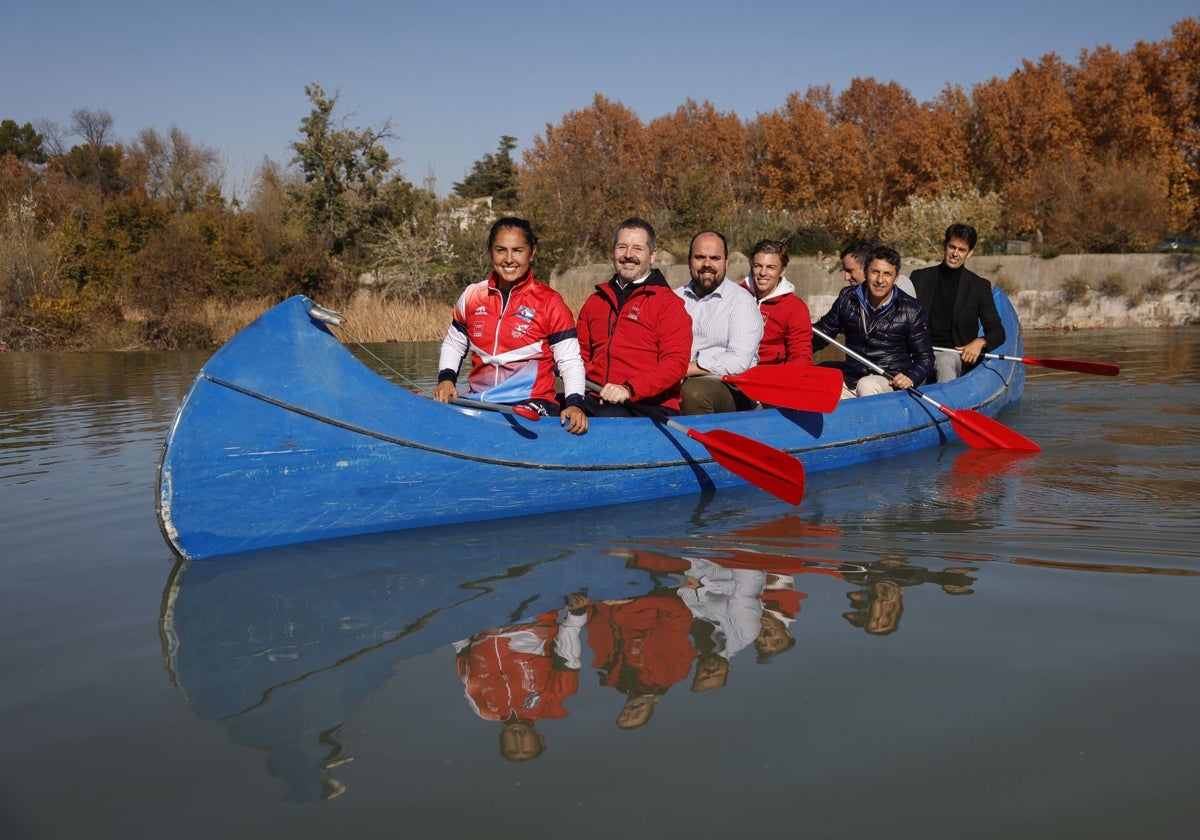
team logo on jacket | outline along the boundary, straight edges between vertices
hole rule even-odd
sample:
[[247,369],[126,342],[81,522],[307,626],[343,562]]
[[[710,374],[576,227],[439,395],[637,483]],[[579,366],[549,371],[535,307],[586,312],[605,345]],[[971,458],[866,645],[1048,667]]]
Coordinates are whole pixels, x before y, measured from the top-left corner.
[[536,310],[526,305],[520,305],[514,314],[518,318],[528,323],[532,321],[536,314]]
[[487,309],[486,304],[482,304],[477,306],[473,314],[477,316],[487,315]]
[[640,312],[640,303],[635,303],[631,307],[627,316],[627,319],[633,321],[638,321]]
[[519,324],[511,331],[511,336],[515,338],[523,338],[530,328],[530,324]]
[[485,322],[482,320],[476,320],[472,326],[472,338],[481,338],[484,334],[484,330]]

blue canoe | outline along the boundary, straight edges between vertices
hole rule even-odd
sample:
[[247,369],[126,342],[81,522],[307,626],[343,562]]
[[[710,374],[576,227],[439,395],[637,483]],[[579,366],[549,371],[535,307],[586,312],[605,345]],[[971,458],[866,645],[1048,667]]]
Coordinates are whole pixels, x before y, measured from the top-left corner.
[[[174,419],[159,465],[157,509],[164,536],[180,557],[196,559],[328,538],[570,510],[717,490],[746,483],[715,462],[702,443],[647,419],[592,419],[587,435],[572,436],[553,420],[536,423],[510,415],[438,403],[388,381],[359,362],[315,315],[312,301],[297,295],[272,308],[226,343],[201,369]],[[831,415],[776,409],[682,419],[701,432],[722,429],[767,443],[799,458],[810,473],[941,445],[957,437],[948,417],[924,401],[904,392],[841,402]],[[922,388],[924,394],[952,409],[970,409],[992,417],[1021,398],[1025,371],[1018,361],[990,360],[952,383]],[[1010,301],[995,289],[996,302],[1009,338],[995,353],[1018,357],[1024,353],[1019,325]]]

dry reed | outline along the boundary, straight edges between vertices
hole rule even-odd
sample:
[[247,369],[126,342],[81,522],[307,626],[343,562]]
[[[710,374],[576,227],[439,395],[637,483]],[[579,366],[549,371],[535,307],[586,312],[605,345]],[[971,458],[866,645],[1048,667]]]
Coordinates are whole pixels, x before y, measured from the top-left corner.
[[[441,341],[452,318],[452,306],[446,303],[426,302],[403,302],[366,294],[359,294],[339,312],[346,318],[344,337],[351,336],[353,340],[365,343]],[[235,303],[205,302],[196,314],[198,321],[210,329],[218,342],[223,343],[277,302],[268,298],[257,298]],[[563,296],[573,313],[577,313],[591,289]]]

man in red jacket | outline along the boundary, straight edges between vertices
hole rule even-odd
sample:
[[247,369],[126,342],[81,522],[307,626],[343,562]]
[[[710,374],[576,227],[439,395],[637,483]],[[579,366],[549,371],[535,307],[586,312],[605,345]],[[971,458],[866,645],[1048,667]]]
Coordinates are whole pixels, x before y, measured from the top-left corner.
[[618,224],[614,240],[614,275],[607,283],[599,285],[579,311],[577,333],[588,380],[602,386],[597,395],[588,394],[586,409],[592,416],[639,416],[629,403],[657,406],[675,415],[680,411],[681,383],[687,374],[692,342],[692,323],[681,299],[675,294],[660,271],[652,266],[656,256],[655,233],[649,222],[635,216]]

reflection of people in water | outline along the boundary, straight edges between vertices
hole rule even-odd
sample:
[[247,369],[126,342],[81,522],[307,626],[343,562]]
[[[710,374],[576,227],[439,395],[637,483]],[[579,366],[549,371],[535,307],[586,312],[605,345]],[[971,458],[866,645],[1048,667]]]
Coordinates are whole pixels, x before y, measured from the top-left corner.
[[974,593],[971,585],[975,579],[968,574],[978,570],[972,567],[951,567],[937,572],[910,564],[900,558],[885,558],[877,562],[855,567],[844,566],[841,573],[848,582],[860,584],[860,589],[846,594],[853,609],[843,615],[851,624],[872,635],[886,635],[897,631],[903,610],[904,588],[925,583],[937,584],[946,594],[965,595]]
[[649,721],[661,697],[669,688],[687,677],[696,654],[690,635],[692,615],[674,591],[660,591],[634,598],[604,601],[592,604],[588,625],[588,641],[594,655],[593,664],[600,672],[600,684],[615,688],[627,696],[617,720],[618,728],[629,729],[640,727]]
[[800,610],[800,601],[808,596],[796,591],[793,575],[768,573],[761,598],[763,605],[760,630],[755,642],[758,664],[765,664],[778,654],[794,647],[796,641],[789,628]]
[[698,655],[691,690],[698,693],[721,687],[727,683],[732,657],[753,643],[758,653],[758,662],[766,662],[774,655],[795,645],[788,626],[798,610],[802,594],[796,593],[791,575],[772,573],[740,564],[725,565],[722,558],[680,557],[645,551],[629,552],[628,566],[649,571],[665,584],[674,585],[681,600],[693,615],[692,634]]
[[853,625],[872,635],[886,635],[896,631],[903,611],[903,588],[893,581],[885,580],[871,581],[865,588],[846,594],[854,610],[843,615]]
[[466,697],[477,714],[484,719],[504,722],[500,737],[500,754],[511,761],[525,761],[538,757],[545,749],[544,738],[533,728],[539,718],[562,718],[568,714],[564,702],[578,691],[581,646],[581,630],[586,623],[588,602],[584,595],[571,595],[564,609],[539,615],[531,621],[485,631],[455,645],[458,673],[464,684]]

